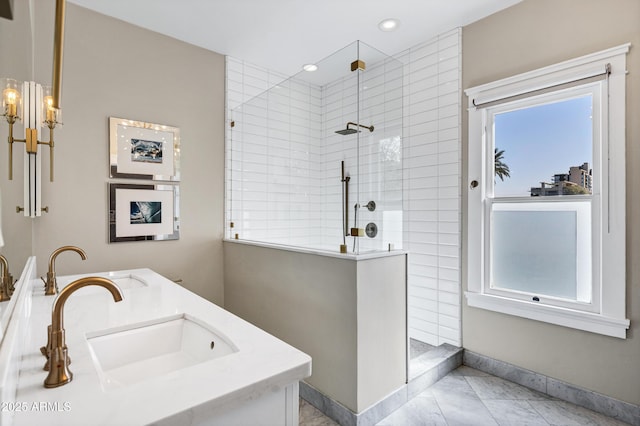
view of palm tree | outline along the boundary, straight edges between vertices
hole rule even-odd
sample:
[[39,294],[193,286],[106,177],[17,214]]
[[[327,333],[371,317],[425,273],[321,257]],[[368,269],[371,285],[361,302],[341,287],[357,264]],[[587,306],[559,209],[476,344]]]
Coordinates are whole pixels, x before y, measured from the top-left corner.
[[508,165],[504,161],[504,150],[500,150],[497,148],[494,149],[494,170],[495,176],[499,177],[502,182],[505,177],[510,177],[510,170]]
[[[552,184],[558,187],[569,184],[555,182],[556,176],[568,174],[571,167],[581,167],[584,163],[593,164],[593,110],[594,100],[592,94],[582,96],[572,97],[562,100],[531,105],[514,104],[513,109],[496,113],[492,116],[493,120],[493,139],[491,147],[494,151],[494,170],[488,169],[493,174],[494,186],[494,197],[527,197],[532,195],[532,188],[540,186],[542,181],[553,179],[539,195],[550,195]],[[587,182],[583,183],[579,182],[578,175],[590,175],[590,167],[583,172],[576,170],[574,179],[558,177],[558,181],[572,181],[586,188],[590,186]]]

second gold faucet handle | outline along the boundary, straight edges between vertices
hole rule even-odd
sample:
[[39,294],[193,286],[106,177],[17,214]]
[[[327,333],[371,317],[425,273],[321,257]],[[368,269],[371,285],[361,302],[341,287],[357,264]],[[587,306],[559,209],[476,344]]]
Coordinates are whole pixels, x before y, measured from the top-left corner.
[[5,284],[4,282],[0,282],[0,302],[2,302],[10,300],[10,295],[8,289],[5,288]]
[[58,289],[56,277],[55,273],[47,272],[47,277],[46,282],[43,278],[43,280],[45,283],[45,295],[55,295],[58,293]]
[[52,345],[51,330],[52,326],[48,324],[47,331],[47,340],[46,345],[40,348],[40,352],[41,352],[44,357],[45,355],[46,360],[45,364],[43,368],[46,371],[50,370],[49,369],[49,361],[51,353]]

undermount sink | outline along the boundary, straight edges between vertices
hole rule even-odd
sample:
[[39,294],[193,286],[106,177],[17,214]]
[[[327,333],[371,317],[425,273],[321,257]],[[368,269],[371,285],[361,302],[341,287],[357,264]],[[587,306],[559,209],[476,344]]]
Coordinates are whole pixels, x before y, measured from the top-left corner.
[[[85,275],[88,276],[97,276],[106,278],[111,280],[122,290],[127,290],[145,287],[149,286],[148,285],[145,280],[133,274],[127,273],[113,274],[115,273],[109,273],[107,274],[103,274]],[[83,294],[92,294],[98,292],[103,293],[100,289],[93,287],[86,287],[80,290]],[[62,277],[58,279],[59,288],[63,288],[73,280],[68,277]]]
[[237,352],[237,348],[230,340],[201,321],[185,313],[174,316],[143,323],[139,323],[97,332],[87,333],[87,340],[103,384],[107,388],[128,385],[157,377]]
[[147,284],[141,279],[131,274],[126,274],[128,275],[108,276],[107,278],[111,279],[121,290],[136,288],[147,286]]

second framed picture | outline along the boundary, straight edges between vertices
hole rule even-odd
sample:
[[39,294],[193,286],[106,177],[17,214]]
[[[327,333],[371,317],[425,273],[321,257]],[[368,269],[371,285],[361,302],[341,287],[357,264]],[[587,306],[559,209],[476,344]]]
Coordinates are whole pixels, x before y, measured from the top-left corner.
[[160,181],[180,181],[180,135],[177,127],[113,117],[109,117],[110,173],[110,178],[142,179]]
[[151,184],[142,184],[138,185],[109,183],[109,242],[141,241],[148,240],[174,240],[179,239],[180,218],[179,209],[179,187],[175,185]]

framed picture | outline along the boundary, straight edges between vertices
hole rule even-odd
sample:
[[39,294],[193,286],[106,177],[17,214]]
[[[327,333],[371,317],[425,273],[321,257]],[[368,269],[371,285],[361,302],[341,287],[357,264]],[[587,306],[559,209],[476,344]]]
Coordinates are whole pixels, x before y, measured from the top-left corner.
[[131,184],[109,183],[110,200],[109,207],[109,242],[141,241],[150,240],[174,240],[179,239],[179,187],[175,185],[149,184]]
[[160,181],[180,181],[180,142],[179,129],[171,126],[137,121],[113,117],[109,117],[110,147],[110,178],[144,179]]

